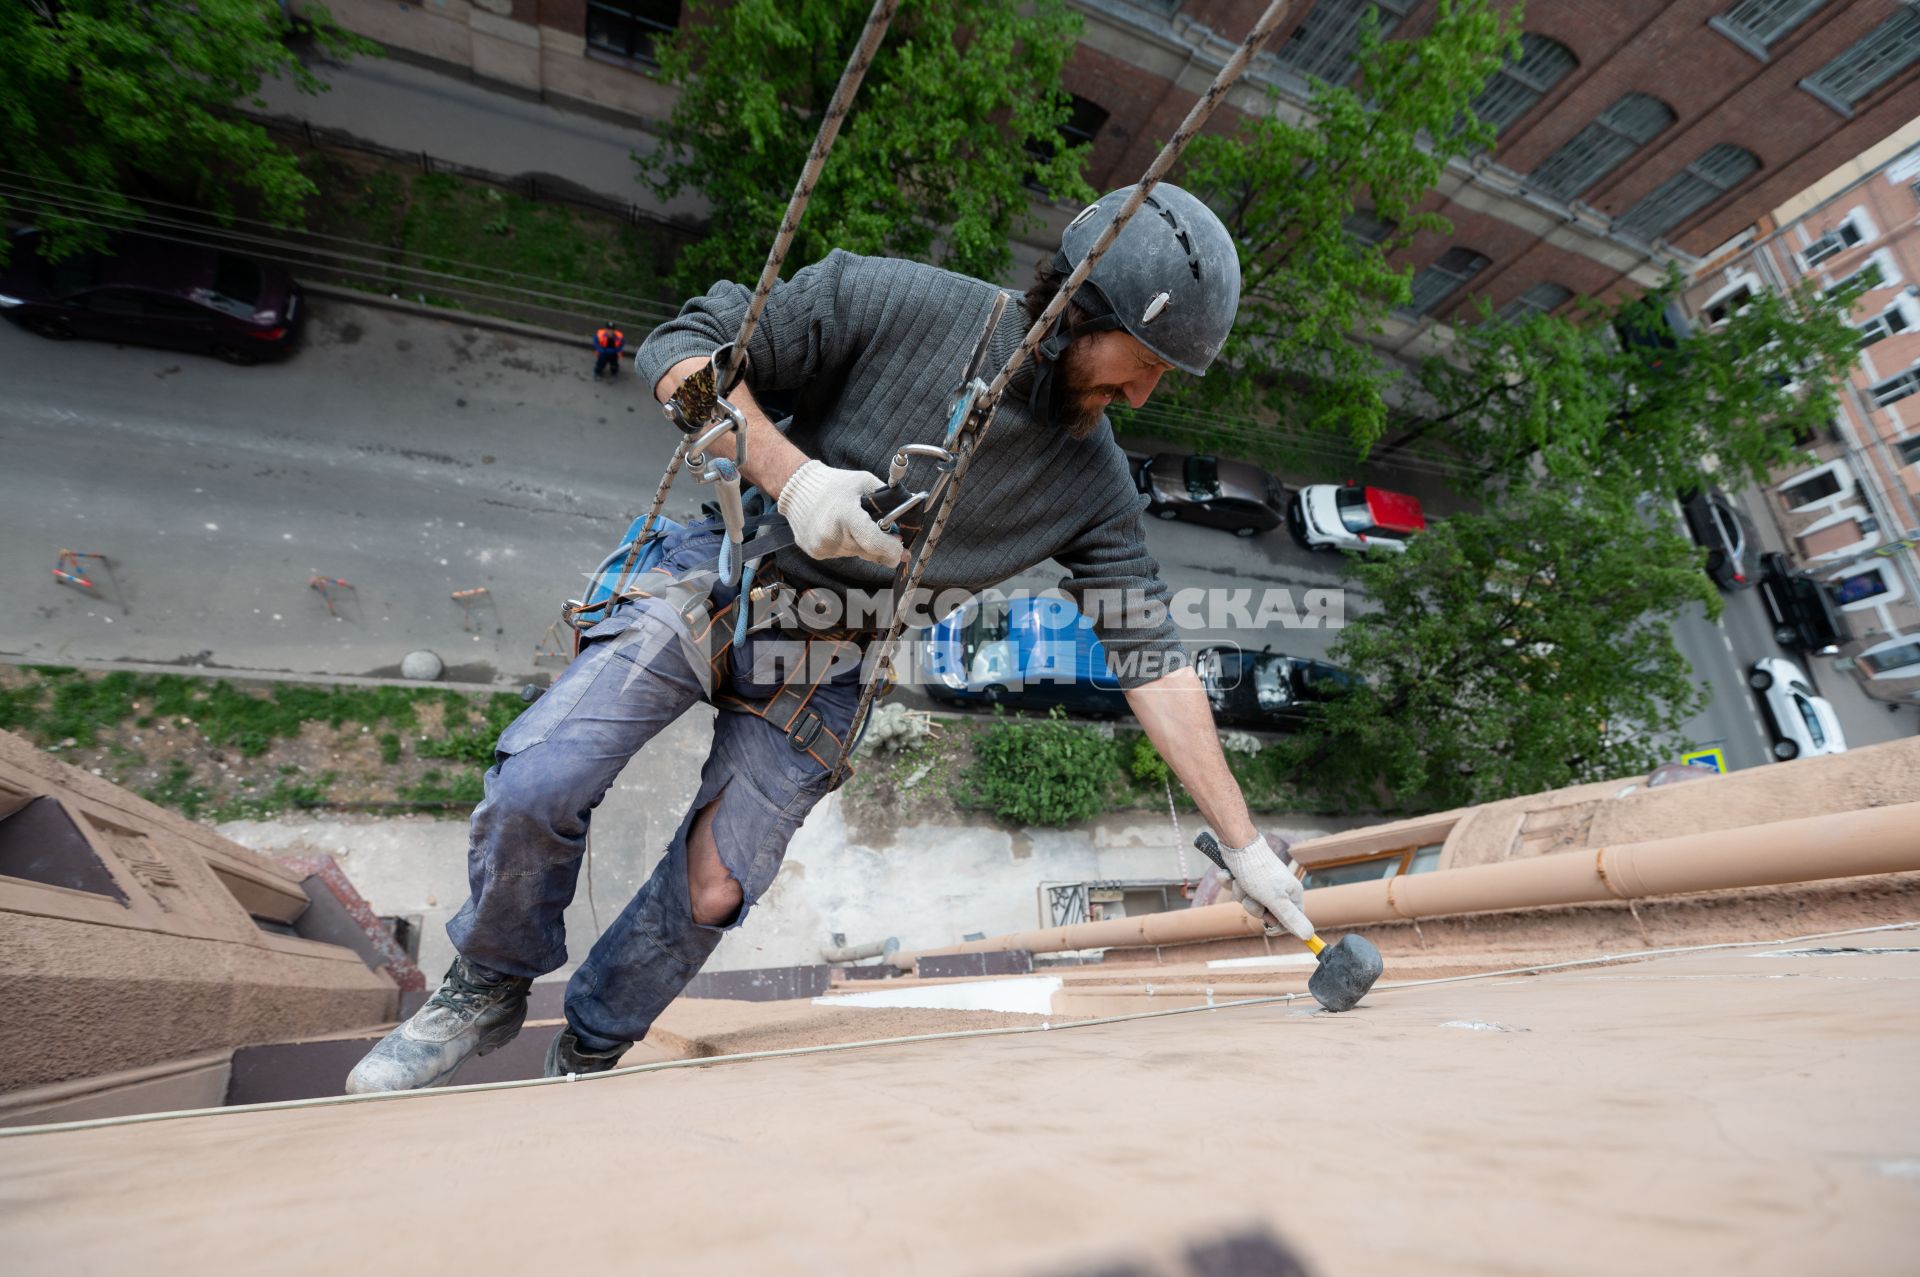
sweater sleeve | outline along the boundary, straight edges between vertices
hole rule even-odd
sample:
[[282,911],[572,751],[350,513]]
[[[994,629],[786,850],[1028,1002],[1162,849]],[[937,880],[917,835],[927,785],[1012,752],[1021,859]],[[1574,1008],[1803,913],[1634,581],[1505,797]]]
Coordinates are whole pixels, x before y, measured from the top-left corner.
[[1142,515],[1148,503],[1145,496],[1131,491],[1053,557],[1070,574],[1060,583],[1092,623],[1108,655],[1109,668],[1124,689],[1131,690],[1191,662],[1169,611],[1170,593],[1143,539]]
[[[776,284],[749,341],[748,385],[757,392],[797,389],[813,378],[837,373],[849,359],[846,325],[835,318],[846,310],[841,296],[851,264],[859,260],[837,249],[826,258],[795,273],[791,279]],[[721,280],[703,295],[687,300],[676,317],[655,328],[635,352],[636,373],[649,388],[656,385],[668,369],[683,359],[706,356],[735,337],[752,295],[749,287]]]

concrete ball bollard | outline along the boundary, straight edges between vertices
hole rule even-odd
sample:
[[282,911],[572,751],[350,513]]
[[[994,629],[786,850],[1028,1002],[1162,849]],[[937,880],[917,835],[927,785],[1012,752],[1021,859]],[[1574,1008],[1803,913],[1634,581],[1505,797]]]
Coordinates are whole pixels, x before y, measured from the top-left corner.
[[401,662],[400,671],[404,678],[420,681],[433,681],[439,679],[444,671],[444,663],[434,652],[422,649],[408,653]]

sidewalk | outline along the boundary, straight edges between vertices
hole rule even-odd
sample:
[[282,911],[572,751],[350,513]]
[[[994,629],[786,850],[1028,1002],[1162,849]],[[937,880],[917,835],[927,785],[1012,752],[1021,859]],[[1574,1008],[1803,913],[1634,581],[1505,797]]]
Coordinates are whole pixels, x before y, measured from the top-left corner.
[[661,201],[638,182],[633,153],[651,154],[658,143],[645,130],[497,92],[452,76],[394,59],[361,59],[342,64],[309,58],[308,67],[332,88],[318,96],[299,93],[288,81],[269,80],[260,87],[266,113],[345,131],[366,140],[510,176],[553,176],[617,200],[634,202],[681,223],[699,222],[707,216],[707,202],[695,193],[683,193],[671,201]]

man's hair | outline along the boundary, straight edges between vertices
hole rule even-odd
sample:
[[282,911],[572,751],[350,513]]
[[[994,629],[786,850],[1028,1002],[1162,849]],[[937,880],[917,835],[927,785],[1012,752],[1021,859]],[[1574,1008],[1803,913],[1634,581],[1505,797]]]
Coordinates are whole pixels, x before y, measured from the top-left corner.
[[[1034,278],[1023,298],[1022,304],[1029,327],[1039,319],[1067,279],[1068,273],[1055,268],[1051,255],[1038,260],[1035,265]],[[1087,318],[1087,313],[1077,302],[1069,303],[1066,319],[1069,327]]]

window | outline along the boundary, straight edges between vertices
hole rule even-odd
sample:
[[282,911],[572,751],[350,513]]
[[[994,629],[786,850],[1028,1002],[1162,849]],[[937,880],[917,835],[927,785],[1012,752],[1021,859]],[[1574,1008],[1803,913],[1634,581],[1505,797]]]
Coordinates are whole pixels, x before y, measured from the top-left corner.
[[1043,161],[1051,160],[1057,152],[1058,145],[1072,147],[1091,143],[1109,118],[1109,111],[1090,100],[1076,94],[1071,96],[1069,117],[1057,128],[1059,142],[1045,138],[1030,138],[1026,144],[1027,151]]
[[1529,32],[1521,36],[1521,52],[1518,58],[1505,64],[1496,72],[1470,106],[1481,121],[1502,130],[1520,118],[1578,64],[1571,51],[1557,41]]
[[147,310],[142,295],[129,289],[108,288],[96,290],[81,298],[75,299],[76,303],[95,313],[122,316],[142,316]]
[[1757,157],[1742,148],[1728,144],[1720,144],[1713,147],[1622,216],[1617,224],[1620,229],[1649,239],[1667,234],[1690,217],[1742,183],[1760,167]]
[[1786,35],[1804,19],[1823,5],[1827,0],[1742,0],[1724,13],[1710,20],[1710,25],[1756,55],[1764,58],[1768,47]]
[[1827,742],[1820,720],[1811,703],[1811,699],[1815,694],[1812,688],[1795,681],[1791,686],[1795,705],[1807,730],[1810,742],[1816,750],[1824,748]]
[[1916,320],[1920,320],[1920,303],[1909,297],[1901,296],[1888,309],[1859,326],[1860,344],[1863,348],[1874,344],[1897,332],[1909,331],[1920,327]]
[[1640,93],[1628,93],[1604,111],[1597,119],[1551,155],[1529,174],[1529,180],[1542,191],[1565,200],[1574,198],[1607,175],[1638,148],[1672,124],[1676,117],[1660,100]]
[[1505,306],[1499,313],[1501,318],[1514,322],[1522,321],[1536,314],[1548,314],[1571,299],[1573,295],[1571,290],[1555,283],[1543,282],[1533,286]]
[[1850,219],[1817,239],[1802,252],[1802,257],[1809,268],[1858,244],[1862,239],[1861,227]]
[[1832,469],[1827,469],[1786,486],[1782,492],[1788,511],[1797,511],[1840,494],[1843,489],[1841,477]]
[[1425,315],[1487,266],[1490,262],[1486,256],[1465,248],[1450,248],[1434,263],[1416,275],[1412,283],[1412,297],[1408,308],[1414,315]]
[[588,0],[586,43],[594,49],[653,64],[656,41],[678,29],[681,13],[680,0]]
[[1832,296],[1858,283],[1861,287],[1862,297],[1865,293],[1887,286],[1887,281],[1882,263],[1877,260],[1869,262],[1866,266],[1823,290],[1823,296]]
[[1741,284],[1731,292],[1709,304],[1703,312],[1710,326],[1720,326],[1743,311],[1753,301],[1754,293],[1750,285]]
[[1316,0],[1303,22],[1274,57],[1279,65],[1303,77],[1314,77],[1335,84],[1344,82],[1353,73],[1365,14],[1374,10],[1380,35],[1388,35],[1414,6],[1417,0],[1381,0],[1377,5],[1361,0]]
[[1915,667],[1916,671],[1920,671],[1920,641],[1909,640],[1883,645],[1872,650],[1860,653],[1856,659],[1858,665],[1872,676],[1883,676],[1891,674],[1905,677],[1908,667]]
[[1361,209],[1357,208],[1342,221],[1342,229],[1353,239],[1361,243],[1371,245],[1382,243],[1391,235],[1395,228],[1395,223],[1379,218],[1372,208]]
[[1920,370],[1910,369],[1873,386],[1869,392],[1876,407],[1885,407],[1920,391]]
[[1920,59],[1920,7],[1902,3],[1898,12],[1816,73],[1800,82],[1801,87],[1850,118],[1855,104]]
[[1842,578],[1835,587],[1835,601],[1843,606],[1870,599],[1888,593],[1890,588],[1883,573],[1878,568]]
[[1831,296],[1857,284],[1860,288],[1862,300],[1868,292],[1899,285],[1903,280],[1898,264],[1889,251],[1885,248],[1873,251],[1861,267],[1825,289],[1823,295]]
[[1920,465],[1920,434],[1916,436],[1898,441],[1895,446],[1901,461],[1901,465]]

